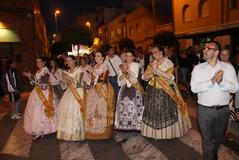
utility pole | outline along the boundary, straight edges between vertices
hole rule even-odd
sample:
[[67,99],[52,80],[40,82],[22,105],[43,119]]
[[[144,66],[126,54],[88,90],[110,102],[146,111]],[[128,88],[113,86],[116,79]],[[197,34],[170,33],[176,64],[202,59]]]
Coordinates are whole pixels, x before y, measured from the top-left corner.
[[155,7],[155,0],[152,0],[152,6],[153,18],[154,32],[154,36],[156,33],[156,20]]

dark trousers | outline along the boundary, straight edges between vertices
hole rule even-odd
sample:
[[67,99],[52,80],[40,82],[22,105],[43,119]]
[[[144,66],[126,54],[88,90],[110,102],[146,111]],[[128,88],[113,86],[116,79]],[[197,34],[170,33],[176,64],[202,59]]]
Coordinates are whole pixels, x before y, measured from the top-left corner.
[[111,84],[113,86],[116,98],[117,98],[119,90],[119,88],[117,80],[117,76],[113,76],[115,77],[109,77],[109,81]]
[[198,121],[200,129],[202,136],[202,142],[203,156],[203,160],[217,160],[217,152],[219,148],[227,129],[229,119],[229,115],[230,111],[229,112],[229,107],[224,107],[220,109],[215,109],[206,107],[199,104],[198,107]]

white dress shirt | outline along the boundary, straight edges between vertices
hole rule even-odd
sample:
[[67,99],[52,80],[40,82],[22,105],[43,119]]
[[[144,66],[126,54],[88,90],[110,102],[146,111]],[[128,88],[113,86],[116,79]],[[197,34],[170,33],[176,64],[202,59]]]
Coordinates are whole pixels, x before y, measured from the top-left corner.
[[[224,62],[218,61],[215,67],[213,67],[206,62],[199,64],[195,66],[192,72],[191,82],[190,83],[192,92],[197,93],[198,95],[198,103],[202,105],[208,106],[219,105],[228,105],[230,100],[230,93],[236,93],[239,87],[238,81],[237,78],[236,73],[232,65]],[[224,70],[222,82],[218,84],[216,83],[212,84],[211,80],[215,74],[215,73],[220,70]]]
[[[112,77],[116,76],[116,72],[118,75],[119,65],[122,64],[121,60],[118,55],[114,55],[114,56],[113,58],[109,58],[107,55],[105,62],[107,64],[109,72],[109,76]],[[111,64],[110,64],[109,59],[111,62]],[[112,68],[113,65],[114,69]],[[115,68],[115,72],[114,70]],[[112,66],[111,65],[112,64]]]

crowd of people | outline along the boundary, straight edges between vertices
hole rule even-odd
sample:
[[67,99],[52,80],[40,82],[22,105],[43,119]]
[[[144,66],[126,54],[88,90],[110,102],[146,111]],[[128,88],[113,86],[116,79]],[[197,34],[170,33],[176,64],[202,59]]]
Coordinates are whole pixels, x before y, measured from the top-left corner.
[[[35,86],[29,97],[24,116],[24,129],[28,133],[35,139],[46,134],[57,132],[57,138],[62,140],[71,141],[78,141],[86,139],[108,139],[112,137],[113,133],[113,129],[119,130],[136,131],[140,131],[143,136],[159,139],[169,139],[183,136],[190,130],[191,124],[185,103],[180,93],[174,80],[174,64],[165,56],[164,49],[159,46],[152,46],[152,60],[147,66],[146,71],[141,71],[142,65],[133,60],[137,58],[134,50],[125,49],[123,61],[119,56],[114,53],[113,47],[106,45],[94,53],[93,63],[84,57],[62,56],[62,60],[61,69],[56,66],[57,63],[52,59],[48,68],[46,59],[42,57],[37,58],[36,63],[38,70],[34,75],[29,72],[23,72],[23,75],[29,79],[31,84]],[[141,80],[148,83],[145,91],[141,84]],[[80,65],[76,64],[80,61]]]
[[[230,126],[229,117],[233,120],[239,119],[239,95],[237,91],[239,87],[237,78],[238,66],[233,67],[229,58],[231,54],[228,46],[221,49],[220,44],[214,40],[206,43],[202,50],[197,44],[190,48],[181,51],[177,57],[171,49],[158,45],[150,45],[144,54],[141,47],[137,50],[125,47],[120,55],[116,54],[113,47],[106,45],[99,50],[89,55],[85,55],[81,57],[69,56],[63,53],[59,58],[47,60],[44,56],[36,59],[37,72],[34,74],[28,71],[23,72],[23,75],[28,78],[31,84],[35,87],[30,94],[24,114],[24,128],[27,133],[33,136],[33,139],[52,133],[57,132],[57,138],[61,140],[70,141],[95,140],[108,139],[112,138],[114,129],[117,130],[135,131],[140,132],[143,136],[158,139],[170,139],[183,136],[188,132],[191,127],[191,123],[187,109],[187,105],[184,100],[177,86],[178,78],[188,88],[190,88],[192,92],[197,94],[198,112],[198,121],[202,136],[203,159],[216,159],[217,155],[217,151],[226,132]],[[13,113],[12,118],[16,119],[20,118],[20,95],[16,81],[14,62],[10,61],[5,75],[8,89],[13,106]],[[239,55],[237,55],[237,60],[239,63]],[[233,93],[237,93],[234,99]]]

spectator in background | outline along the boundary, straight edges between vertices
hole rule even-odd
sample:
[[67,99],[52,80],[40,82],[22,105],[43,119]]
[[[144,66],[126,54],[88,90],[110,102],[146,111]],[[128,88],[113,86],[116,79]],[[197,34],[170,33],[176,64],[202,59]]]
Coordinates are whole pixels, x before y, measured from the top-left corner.
[[62,70],[59,68],[58,67],[55,60],[53,59],[50,60],[50,64],[49,71],[50,71],[49,80],[50,84],[53,88],[54,93],[55,93],[58,98],[58,100],[60,100],[63,94],[63,91],[61,83],[62,83]]
[[1,68],[0,73],[0,96],[4,96],[6,94],[4,92],[6,91],[6,87],[5,89],[4,85],[5,87],[4,82],[4,76],[7,71],[8,67],[7,68],[8,62],[8,58],[4,56],[4,57],[1,58],[1,63],[0,70]]
[[66,63],[67,53],[63,53],[57,56],[57,64],[59,67],[60,68],[64,70],[66,70],[68,68]]
[[139,76],[138,74],[138,79],[141,85],[143,85],[143,80],[141,78],[144,72],[144,64],[145,60],[144,62],[144,56],[143,52],[142,47],[138,47],[137,51],[135,52],[135,56],[134,61],[136,62],[140,65]]
[[[84,53],[83,56],[85,60],[86,64],[90,64],[90,56],[86,53]],[[79,63],[78,65],[80,65]]]
[[121,57],[121,62],[124,63],[125,61],[127,48],[125,47],[121,50],[120,59]]
[[[237,91],[237,93],[235,95],[235,110],[238,121],[239,119],[239,91]],[[234,67],[236,70],[238,81],[239,79],[239,52],[237,52],[237,54],[235,56],[235,62]]]
[[185,84],[187,84],[187,76],[189,69],[189,65],[188,56],[185,49],[182,49],[180,53],[179,60],[178,59],[179,63],[179,68],[181,72],[182,78],[182,82]]
[[91,77],[92,79],[91,75],[91,72],[93,69],[90,65],[86,63],[86,61],[84,57],[80,57],[80,64],[79,68],[83,73],[82,81],[83,85],[83,87],[88,88],[90,86],[91,82]]
[[18,82],[16,71],[16,65],[14,61],[13,60],[9,60],[8,63],[8,68],[5,74],[5,79],[7,88],[9,95],[10,101],[12,106],[12,110],[11,119],[17,119],[21,118],[20,105],[20,94]]
[[94,58],[94,52],[93,52],[89,54],[89,65],[92,67],[96,64]]
[[[230,111],[230,117],[227,130],[225,137],[228,139],[226,140],[232,141],[233,139],[233,137],[231,133],[230,134],[230,130],[231,122],[236,120],[235,109],[233,105],[233,96],[231,93],[230,97],[230,101],[229,105]],[[229,45],[225,45],[227,46],[223,47],[219,55],[220,60],[223,62],[231,64],[230,58],[231,56],[231,52],[230,47]]]
[[[153,45],[149,45],[146,50],[146,51],[144,55],[144,66],[143,67],[144,71],[145,71],[148,65],[148,63],[149,65],[152,60],[153,62],[152,51]],[[148,83],[148,82],[142,79],[142,77],[139,78],[141,78],[141,82],[142,86],[144,89],[145,90]]]
[[147,48],[147,49],[144,56],[144,69],[145,71],[149,63],[153,60],[152,53],[152,49],[153,45],[149,45]]
[[188,59],[189,57],[189,62],[192,62],[190,63],[191,69],[192,70],[195,65],[205,62],[204,58],[203,60],[203,55],[202,50],[199,44],[198,45],[197,43],[193,45],[193,50],[190,50],[190,53]]
[[117,80],[119,68],[119,65],[123,63],[122,62],[118,55],[115,55],[114,50],[111,46],[107,45],[105,48],[105,51],[107,55],[105,61],[106,65],[107,63],[109,74],[109,81],[112,85],[113,86],[116,97],[117,97],[119,90],[119,88]]
[[174,73],[176,85],[178,82],[178,66],[179,68],[178,63],[178,58],[176,53],[175,50],[174,46],[164,46],[163,49],[164,47],[165,57],[166,57],[173,62],[174,66],[175,70],[174,68]]
[[219,58],[220,60],[224,62],[232,64],[231,63],[231,59],[230,61],[231,55],[231,53],[230,46],[226,45],[228,46],[223,47],[220,53]]

